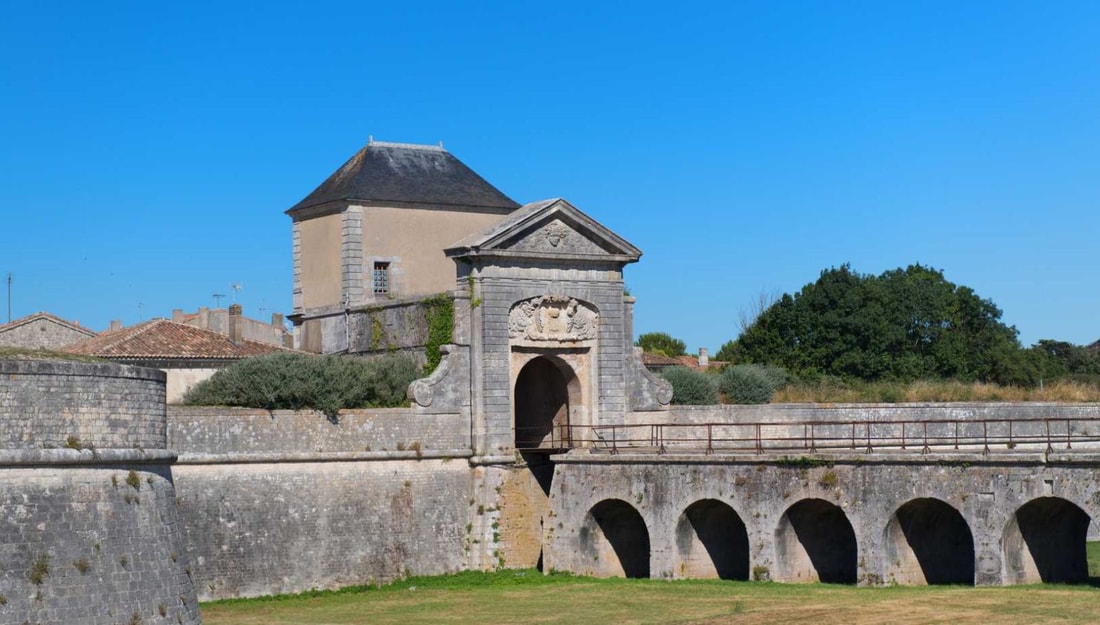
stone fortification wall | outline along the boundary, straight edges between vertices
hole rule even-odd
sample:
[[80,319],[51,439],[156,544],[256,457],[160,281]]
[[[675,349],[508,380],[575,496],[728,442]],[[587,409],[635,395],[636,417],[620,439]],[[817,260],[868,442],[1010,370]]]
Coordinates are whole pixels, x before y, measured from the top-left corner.
[[176,456],[164,448],[164,374],[156,371],[120,365],[30,361],[0,361],[0,558],[0,622],[75,625],[130,622],[200,624],[190,561],[181,541],[171,466]]
[[0,429],[0,449],[13,449],[65,447],[73,437],[83,447],[130,449],[165,449],[165,374],[158,370],[108,363],[32,360],[0,360],[0,414],[4,427]]
[[314,311],[305,321],[303,350],[327,354],[336,353],[365,354],[388,353],[392,351],[405,351],[423,358],[423,351],[429,340],[428,306],[424,304],[425,298],[419,297],[363,306],[356,306],[346,310],[341,307],[331,307]]
[[473,474],[467,459],[471,455],[469,418],[454,414],[424,414],[412,409],[342,411],[334,421],[320,413],[216,408],[171,407],[168,412],[170,445],[182,454],[175,470],[186,548],[194,554],[196,581],[200,599],[265,595],[388,581],[406,574],[443,574],[465,568],[471,543],[467,526],[473,512]]
[[[669,423],[780,422],[939,420],[992,420],[1058,418],[1100,418],[1100,404],[1085,404],[1046,402],[952,402],[947,403],[847,404],[772,404],[756,405],[672,406],[668,414],[661,421]],[[657,420],[653,414],[635,413],[629,416],[627,423],[651,423]]]
[[405,408],[342,410],[336,420],[330,420],[322,412],[213,407],[172,406],[168,410],[168,425],[171,448],[189,461],[202,456],[233,454],[239,461],[243,455],[270,454],[284,457],[290,454],[323,454],[329,458],[338,453],[421,451],[469,450],[470,432],[468,419],[456,414],[426,414]]
[[454,572],[464,568],[471,479],[469,465],[463,460],[417,458],[382,461],[328,461],[320,455],[316,461],[243,464],[182,464],[175,468],[185,546],[194,555],[196,579],[200,599],[257,596],[389,581],[407,574],[428,575]]

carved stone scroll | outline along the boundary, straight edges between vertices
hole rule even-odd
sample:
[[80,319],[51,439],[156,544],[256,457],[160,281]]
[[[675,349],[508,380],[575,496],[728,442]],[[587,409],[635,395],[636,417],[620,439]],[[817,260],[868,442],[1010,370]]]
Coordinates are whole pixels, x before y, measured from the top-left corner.
[[591,305],[569,297],[553,295],[545,295],[521,301],[513,306],[509,314],[509,338],[536,341],[575,341],[596,339],[597,335],[599,318],[598,312]]

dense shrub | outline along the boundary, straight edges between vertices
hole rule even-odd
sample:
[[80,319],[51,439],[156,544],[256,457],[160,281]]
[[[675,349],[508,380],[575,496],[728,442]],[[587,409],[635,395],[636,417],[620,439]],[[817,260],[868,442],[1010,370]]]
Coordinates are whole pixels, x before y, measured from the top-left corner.
[[691,405],[713,405],[718,403],[718,390],[715,378],[705,373],[681,366],[675,366],[664,369],[661,374],[672,385],[673,391],[672,404]]
[[333,417],[342,408],[398,406],[405,403],[406,387],[420,375],[420,368],[411,356],[397,354],[369,360],[338,356],[314,356],[302,354],[274,354],[239,361],[190,389],[182,400],[188,405],[210,405],[237,406],[270,409],[317,409]]
[[786,373],[778,367],[753,364],[743,364],[727,367],[719,377],[718,386],[728,402],[739,404],[757,404],[768,403],[774,395],[775,391],[786,384]]

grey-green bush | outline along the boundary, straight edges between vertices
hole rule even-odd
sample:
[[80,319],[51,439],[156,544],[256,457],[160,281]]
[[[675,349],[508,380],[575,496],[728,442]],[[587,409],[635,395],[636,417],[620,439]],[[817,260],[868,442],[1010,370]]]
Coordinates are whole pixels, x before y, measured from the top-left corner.
[[303,354],[274,354],[240,361],[222,370],[190,389],[183,398],[184,404],[234,406],[270,409],[317,409],[334,418],[337,411],[344,408],[383,407],[404,405],[407,385],[419,376],[420,369],[412,357],[400,353],[369,360],[338,356],[315,356]]
[[705,373],[681,366],[675,366],[664,369],[660,374],[672,384],[673,391],[672,404],[689,405],[711,405],[718,404],[718,388],[715,378]]
[[725,396],[728,402],[739,404],[757,404],[768,403],[776,391],[786,383],[786,373],[778,367],[753,364],[742,364],[728,367],[719,376],[718,387]]

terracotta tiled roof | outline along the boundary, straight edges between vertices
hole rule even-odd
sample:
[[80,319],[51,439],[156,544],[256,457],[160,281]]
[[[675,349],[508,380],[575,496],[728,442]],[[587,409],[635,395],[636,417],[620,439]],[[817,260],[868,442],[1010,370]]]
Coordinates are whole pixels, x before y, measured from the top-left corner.
[[228,337],[219,333],[163,319],[155,319],[115,331],[103,333],[97,337],[63,348],[66,352],[90,355],[111,359],[169,360],[187,359],[234,360],[276,352],[291,350],[268,344],[248,340],[230,341]]
[[723,361],[710,360],[707,367],[700,367],[697,356],[687,355],[683,355],[676,357],[669,357],[662,354],[647,352],[643,352],[643,364],[647,367],[660,367],[682,366],[697,370],[703,370],[706,368],[711,368],[720,367],[727,364]]
[[77,332],[83,333],[90,337],[96,336],[96,332],[73,322],[68,321],[47,312],[41,311],[31,315],[0,325],[0,333],[40,319],[45,319],[57,323]]
[[681,364],[678,359],[666,356],[665,355],[651,352],[643,352],[642,357],[643,363],[646,367],[651,366],[662,367],[667,366],[676,366]]

